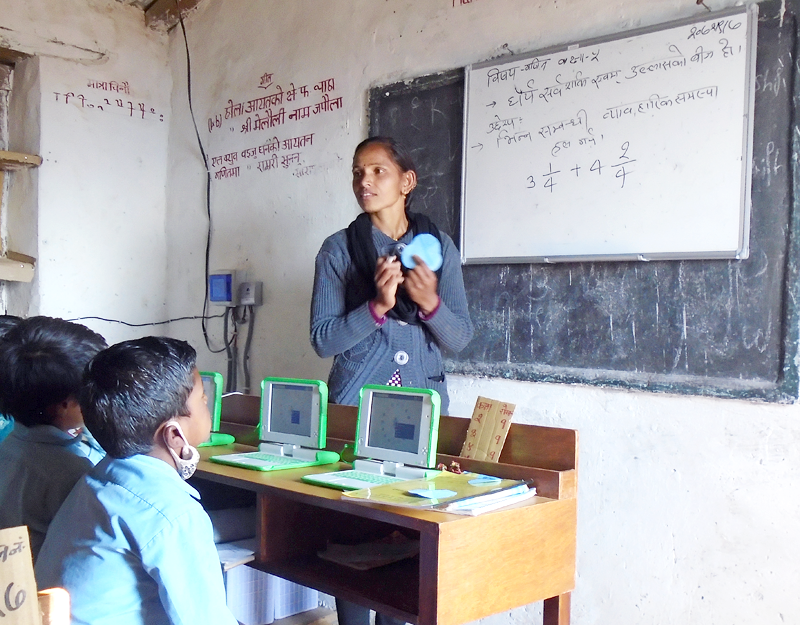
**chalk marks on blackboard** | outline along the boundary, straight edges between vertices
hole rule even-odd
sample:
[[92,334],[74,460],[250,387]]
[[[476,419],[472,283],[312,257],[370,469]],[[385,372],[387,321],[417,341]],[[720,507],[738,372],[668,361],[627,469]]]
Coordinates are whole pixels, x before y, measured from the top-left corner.
[[768,68],[762,73],[757,73],[755,81],[755,86],[756,92],[769,92],[775,97],[779,97],[782,89],[784,92],[787,88],[785,73],[782,63],[780,63],[774,68]]
[[[797,241],[796,224],[790,217],[793,194],[791,171],[792,139],[800,144],[800,131],[792,121],[791,90],[795,60],[795,18],[769,2],[773,16],[759,23],[754,145],[753,236],[749,260],[676,261],[531,264],[469,264],[462,270],[476,336],[463,352],[445,362],[447,372],[522,380],[608,385],[671,392],[790,401],[797,398],[797,281],[785,278],[784,267],[795,277],[799,255],[788,239]],[[437,173],[445,170],[447,145],[457,145],[463,123],[461,107],[453,108],[447,133],[426,127],[417,134],[404,122],[412,117],[411,98],[460,101],[461,85],[457,80],[442,89],[442,76],[436,75],[373,90],[370,96],[370,126],[372,133],[395,134],[414,151],[420,173],[428,169],[419,162],[429,161]],[[558,120],[572,119],[583,106],[560,107],[561,114],[538,118],[526,127],[540,140],[539,129]],[[448,188],[457,208],[461,188],[458,164],[435,182],[438,189]],[[486,108],[488,118],[528,115],[527,111],[500,112],[504,103],[495,96],[496,106]],[[584,134],[585,125],[555,131],[548,140],[574,140],[568,133]],[[628,156],[639,159],[637,135],[625,135],[632,141]],[[598,116],[588,109],[588,127],[594,127],[599,145]],[[484,152],[489,151],[485,124],[480,129]],[[549,161],[573,160],[571,151],[562,152],[560,160],[553,159],[547,151]],[[619,143],[605,136],[604,144],[617,150]],[[691,47],[709,47],[701,37]],[[464,144],[466,151],[480,151],[469,142]],[[694,86],[717,84],[717,77]],[[540,79],[541,70],[523,77]],[[564,187],[556,187],[553,197],[559,198]],[[585,94],[604,93],[593,86]],[[691,115],[705,116],[696,106]],[[669,94],[661,86],[651,92]],[[703,36],[716,41],[718,34]],[[597,74],[581,67],[585,75]],[[555,64],[547,56],[547,68]],[[767,166],[772,184],[767,185]],[[414,111],[428,110],[420,104]],[[443,180],[456,181],[446,187]]]

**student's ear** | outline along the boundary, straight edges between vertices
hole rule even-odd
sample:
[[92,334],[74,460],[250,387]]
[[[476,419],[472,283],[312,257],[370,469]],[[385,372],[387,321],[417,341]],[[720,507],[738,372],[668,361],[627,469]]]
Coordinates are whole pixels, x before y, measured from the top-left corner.
[[67,431],[78,428],[83,427],[83,418],[79,403],[74,397],[70,397],[58,403],[48,406],[45,411],[52,425],[63,431]]
[[159,429],[156,434],[157,440],[163,441],[163,444],[172,449],[179,455],[186,444],[182,436],[181,436],[174,420],[171,420],[164,423]]

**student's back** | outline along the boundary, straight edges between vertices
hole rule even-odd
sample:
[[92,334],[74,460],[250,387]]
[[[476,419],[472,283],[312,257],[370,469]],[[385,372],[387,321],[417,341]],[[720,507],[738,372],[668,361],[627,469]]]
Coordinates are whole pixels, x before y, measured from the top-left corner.
[[15,418],[13,430],[0,445],[0,527],[27,525],[30,533],[32,554],[36,557],[50,522],[76,482],[104,456],[104,452],[87,432],[82,430],[83,423],[77,399],[84,366],[105,344],[104,339],[84,326],[48,317],[35,317],[21,321],[5,335],[0,344],[0,403],[5,413]]
[[[5,414],[2,407],[2,394],[0,394],[0,443],[12,432],[14,423],[13,419]],[[19,317],[11,315],[0,315],[0,342],[5,334],[17,325],[21,320]]]
[[72,623],[98,625],[138,625],[230,623],[219,609],[226,608],[219,563],[213,543],[213,532],[209,518],[197,500],[194,489],[183,481],[174,469],[161,460],[144,455],[124,459],[106,458],[76,485],[50,526],[49,533],[36,564],[36,577],[40,587],[62,586],[69,591],[72,599]]
[[85,443],[51,425],[45,425],[28,428],[17,421],[11,433],[0,445],[0,528],[28,525],[34,558],[39,550],[51,521],[71,490],[81,477],[91,470],[94,464],[83,450]]
[[199,456],[195,447],[209,437],[211,420],[192,348],[184,342],[160,337],[150,337],[118,344],[99,354],[87,368],[81,403],[87,423],[109,455],[79,481],[53,520],[35,567],[39,587],[63,586],[70,594],[72,624],[99,625],[155,625],[182,623],[194,625],[237,625],[227,605],[210,519],[200,504],[198,492],[184,481],[193,471]]

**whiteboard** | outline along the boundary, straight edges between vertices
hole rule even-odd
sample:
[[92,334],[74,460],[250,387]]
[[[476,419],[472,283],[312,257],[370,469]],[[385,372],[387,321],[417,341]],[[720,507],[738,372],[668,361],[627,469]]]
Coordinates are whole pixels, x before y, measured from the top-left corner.
[[750,183],[757,5],[709,15],[706,19],[671,23],[657,28],[628,32],[614,39],[596,40],[468,67],[466,72],[461,254],[464,263],[550,262],[580,260],[747,258],[749,250]]

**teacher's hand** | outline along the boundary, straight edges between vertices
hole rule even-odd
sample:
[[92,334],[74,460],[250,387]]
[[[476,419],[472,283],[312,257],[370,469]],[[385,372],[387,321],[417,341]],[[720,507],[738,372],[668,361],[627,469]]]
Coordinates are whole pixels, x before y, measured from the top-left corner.
[[404,278],[401,264],[395,256],[378,258],[376,265],[375,282],[377,294],[373,301],[372,299],[373,309],[377,315],[382,316],[386,314],[389,310],[393,308],[396,302],[396,294],[398,286],[404,282]]
[[425,263],[419,256],[412,256],[417,265],[411,270],[407,272],[404,284],[406,290],[410,297],[419,307],[423,314],[430,314],[437,306],[439,302],[439,298],[437,289],[438,283],[437,276]]

